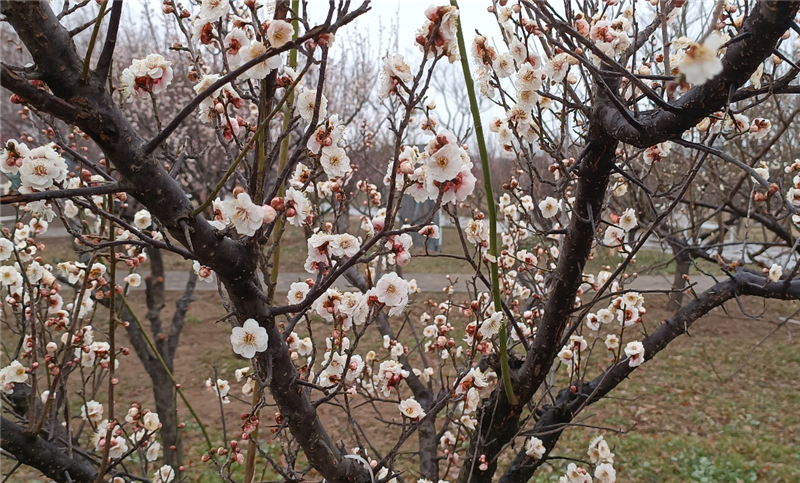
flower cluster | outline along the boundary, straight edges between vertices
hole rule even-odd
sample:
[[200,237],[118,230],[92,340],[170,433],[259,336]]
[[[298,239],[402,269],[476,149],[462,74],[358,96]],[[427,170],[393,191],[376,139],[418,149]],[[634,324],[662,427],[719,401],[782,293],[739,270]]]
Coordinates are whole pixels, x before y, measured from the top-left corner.
[[53,188],[56,183],[61,183],[66,180],[68,168],[66,163],[57,150],[55,144],[49,144],[35,148],[29,149],[26,144],[10,139],[0,150],[0,172],[19,176],[20,183],[19,192],[24,193],[47,190]]
[[432,5],[425,11],[426,21],[417,32],[415,40],[421,52],[426,53],[429,58],[444,56],[452,63],[460,59],[457,40],[457,25],[459,14],[458,8],[449,5],[443,6]]
[[224,200],[217,199],[213,202],[214,212],[214,218],[211,222],[215,227],[221,230],[231,224],[241,235],[248,236],[253,236],[262,226],[273,222],[277,215],[277,211],[270,205],[264,205],[260,206],[253,203],[249,195],[243,191],[235,192],[235,197]]
[[383,65],[380,74],[380,79],[379,98],[382,100],[397,93],[398,87],[402,84],[407,89],[411,87],[408,84],[412,81],[413,77],[410,67],[406,63],[402,55],[395,54],[393,55],[387,55],[383,60]]
[[120,77],[120,90],[124,98],[128,101],[132,101],[134,96],[143,96],[149,94],[158,94],[165,91],[172,81],[174,75],[172,67],[172,63],[159,54],[150,54],[143,59],[134,59],[129,67],[124,69]]

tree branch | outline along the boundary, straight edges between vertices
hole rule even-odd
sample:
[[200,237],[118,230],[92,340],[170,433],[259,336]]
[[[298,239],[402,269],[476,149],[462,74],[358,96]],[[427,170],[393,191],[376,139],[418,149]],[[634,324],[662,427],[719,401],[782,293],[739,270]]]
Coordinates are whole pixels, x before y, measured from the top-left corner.
[[369,6],[370,0],[365,1],[355,10],[341,17],[332,25],[322,24],[306,32],[306,34],[288,43],[277,49],[271,48],[265,53],[247,62],[238,68],[233,70],[219,79],[197,95],[152,139],[143,147],[145,154],[151,153],[175,131],[183,121],[187,117],[200,105],[202,101],[218,89],[237,78],[254,66],[284,52],[295,49],[309,39],[314,39],[325,32],[333,32],[354,20],[371,9]]
[[[651,360],[671,342],[679,336],[687,333],[690,326],[713,309],[738,296],[757,296],[765,298],[788,300],[800,300],[800,280],[781,280],[774,282],[750,272],[740,270],[729,275],[728,279],[717,283],[702,293],[694,300],[680,308],[673,317],[662,324],[649,336],[642,341],[645,348],[645,361]],[[567,424],[585,407],[600,400],[626,379],[637,367],[631,367],[626,357],[591,381],[561,390],[556,399],[556,404],[545,408],[535,426],[532,434],[541,439],[548,453],[553,449]],[[537,467],[541,465],[545,459],[533,460],[522,450],[517,455],[501,479],[501,483],[523,483],[529,480]],[[553,430],[553,426],[562,429]]]
[[704,84],[696,86],[671,104],[679,109],[677,113],[658,108],[641,112],[635,117],[644,130],[639,130],[633,125],[617,115],[617,110],[610,106],[601,106],[597,111],[595,120],[603,126],[604,130],[610,133],[620,141],[637,147],[644,148],[672,139],[694,126],[710,113],[721,109],[728,101],[730,91],[743,85],[762,62],[771,55],[776,44],[785,31],[790,28],[792,20],[800,7],[800,1],[764,1],[756,3],[752,12],[744,21],[741,33],[750,32],[749,36],[730,46],[722,60],[724,70],[718,75]]
[[123,6],[123,0],[114,0],[111,11],[111,16],[108,27],[105,43],[95,68],[94,76],[102,82],[105,82],[110,69],[116,44],[117,37]]
[[110,183],[97,186],[85,187],[69,189],[53,190],[22,194],[22,193],[7,195],[0,197],[0,204],[5,204],[66,198],[78,196],[91,196],[118,193],[123,191],[117,183]]
[[95,466],[90,460],[80,457],[77,453],[73,453],[74,457],[67,456],[66,452],[67,448],[62,448],[51,442],[37,435],[31,435],[17,424],[5,418],[2,418],[2,431],[0,431],[0,445],[2,449],[13,455],[21,463],[39,470],[46,476],[60,483],[93,483],[97,476],[97,470]]

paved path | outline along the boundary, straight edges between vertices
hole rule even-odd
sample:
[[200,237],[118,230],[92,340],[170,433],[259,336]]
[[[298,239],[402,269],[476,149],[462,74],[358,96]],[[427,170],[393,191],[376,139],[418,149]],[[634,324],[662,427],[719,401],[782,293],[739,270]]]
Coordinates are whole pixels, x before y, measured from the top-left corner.
[[[408,279],[415,278],[422,292],[441,292],[444,286],[448,285],[446,274],[425,273],[405,273],[404,278]],[[644,291],[649,290],[666,290],[670,288],[672,283],[672,275],[661,276],[657,275],[641,275],[631,284],[631,288]],[[187,272],[177,271],[168,271],[166,275],[166,290],[171,291],[183,291],[188,277]],[[291,283],[309,278],[309,274],[302,272],[280,273],[278,280],[278,292],[286,293]],[[695,291],[702,291],[714,284],[712,277],[698,276],[691,279],[696,282]],[[62,226],[55,226],[48,230],[44,237],[65,237],[69,235]],[[198,282],[197,291],[217,291],[217,283]],[[451,280],[465,281],[471,278],[471,274],[452,274]],[[335,285],[342,290],[352,290],[346,280],[342,279]],[[459,283],[455,285],[455,292],[467,292],[466,284]],[[137,288],[137,290],[144,290],[144,284]],[[147,272],[141,272],[142,277],[146,276]]]
[[[424,292],[440,292],[448,284],[446,274],[424,273],[404,273],[404,279],[416,279],[419,287]],[[649,275],[640,276],[631,284],[631,288],[642,291],[651,290],[665,290],[671,287],[672,275],[661,276]],[[167,291],[183,291],[188,278],[187,272],[177,271],[167,271],[165,278]],[[278,282],[278,292],[286,293],[291,283],[309,278],[309,274],[297,272],[279,274]],[[693,277],[692,281],[697,283],[694,290],[702,291],[714,284],[712,277]],[[206,283],[199,281],[197,287],[197,291],[217,291],[217,283]],[[468,274],[452,274],[451,280],[465,281],[472,277]],[[341,279],[336,285],[340,290],[352,290],[345,279]],[[466,292],[466,287],[464,283],[456,283],[455,292]],[[137,290],[144,290],[144,284],[137,288]],[[141,272],[142,277],[148,276],[147,272]]]

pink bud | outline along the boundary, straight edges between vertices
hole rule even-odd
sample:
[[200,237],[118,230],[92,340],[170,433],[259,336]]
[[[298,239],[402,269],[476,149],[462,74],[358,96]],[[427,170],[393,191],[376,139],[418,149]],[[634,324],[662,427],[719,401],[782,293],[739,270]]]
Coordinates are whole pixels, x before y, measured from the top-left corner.
[[439,18],[439,7],[435,5],[430,5],[425,11],[425,16],[432,22],[436,22]]
[[270,202],[270,206],[276,210],[276,211],[281,212],[285,210],[285,203],[284,199],[280,197],[275,197],[277,198],[273,198]]
[[414,167],[410,161],[406,160],[405,160],[400,163],[399,169],[401,173],[408,175],[413,174],[414,170],[415,170]]
[[263,223],[266,224],[270,223],[274,221],[277,215],[277,212],[272,206],[264,204],[262,208],[264,212]]
[[396,264],[399,266],[403,266],[407,265],[410,261],[411,260],[411,256],[409,252],[404,250],[396,254],[395,257]]

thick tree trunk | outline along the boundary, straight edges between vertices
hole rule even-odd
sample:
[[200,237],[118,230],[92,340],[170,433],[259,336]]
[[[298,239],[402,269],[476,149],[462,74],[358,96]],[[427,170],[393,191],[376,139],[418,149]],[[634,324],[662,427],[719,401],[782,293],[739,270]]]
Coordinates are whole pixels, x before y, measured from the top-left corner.
[[[520,400],[517,406],[509,404],[502,389],[496,390],[480,409],[478,417],[481,424],[467,451],[458,479],[459,483],[490,483],[497,468],[497,458],[502,450],[517,434],[522,412],[546,376],[570,318],[575,301],[576,294],[582,280],[583,269],[595,239],[595,230],[599,222],[617,142],[611,137],[594,133],[581,159],[577,192],[570,224],[563,242],[545,308],[545,317],[538,327],[537,334],[521,368],[513,375],[515,392]],[[487,464],[486,470],[481,470],[477,459],[483,455]]]
[[157,362],[158,366],[148,373],[152,382],[156,409],[162,425],[160,432],[162,443],[163,456],[164,464],[168,464],[176,468],[180,466],[182,457],[180,442],[178,438],[176,396],[174,386],[165,370]]
[[689,251],[678,245],[671,244],[676,263],[672,286],[673,291],[670,295],[669,300],[669,308],[676,312],[679,310],[682,305],[684,294],[683,289],[687,286],[687,281],[685,277],[689,274],[691,266],[692,258]]

